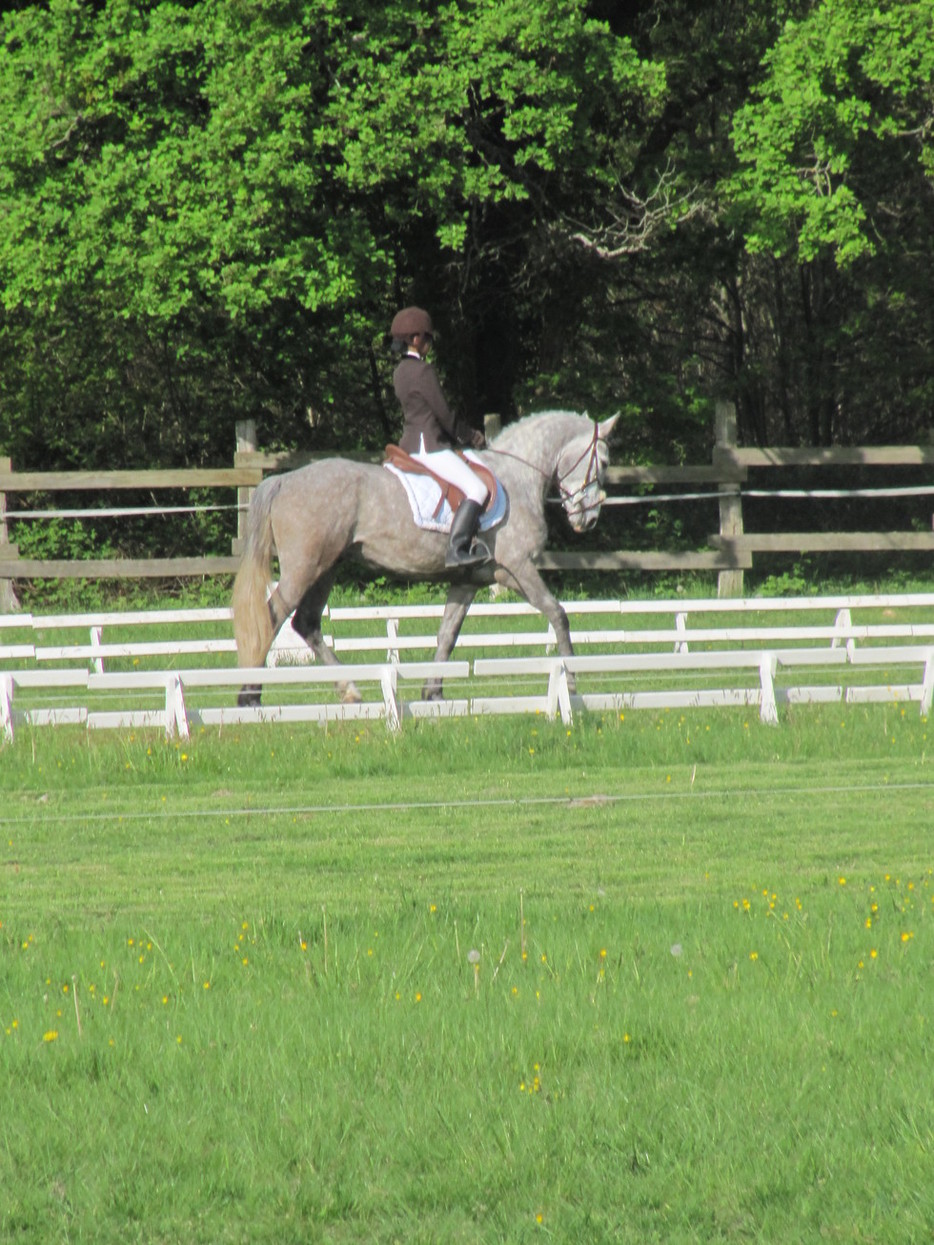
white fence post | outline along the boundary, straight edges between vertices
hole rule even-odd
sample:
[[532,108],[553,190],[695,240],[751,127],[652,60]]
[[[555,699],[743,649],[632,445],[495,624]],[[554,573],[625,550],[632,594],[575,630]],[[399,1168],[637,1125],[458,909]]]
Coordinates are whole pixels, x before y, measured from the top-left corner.
[[920,701],[920,712],[923,717],[930,715],[934,693],[934,650],[931,650],[927,657],[924,669]]
[[182,738],[186,740],[190,738],[190,733],[181,677],[177,673],[166,680],[165,720],[165,730],[166,738],[170,740],[177,734]]
[[397,683],[397,667],[394,663],[383,667],[381,674],[381,685],[384,701],[387,726],[394,731],[399,730],[401,723],[401,710],[398,698]]
[[679,653],[685,653],[689,652],[689,642],[687,638],[687,613],[683,612],[677,612],[675,619],[675,623],[676,631],[680,634],[684,634],[685,639],[676,641],[674,647],[674,652]]
[[573,715],[569,692],[567,671],[564,661],[559,659],[554,662],[551,668],[547,696],[548,713],[551,718],[559,710],[564,724],[570,726],[573,721]]
[[400,653],[398,645],[399,634],[398,623],[397,619],[391,617],[386,619],[386,624],[388,645],[386,657],[388,661],[395,665],[400,664]]
[[[841,635],[835,635],[831,643],[831,648],[836,648],[840,646],[842,633],[851,628],[852,624],[851,611],[847,608],[842,608],[837,613],[834,624],[835,631],[841,632]],[[845,645],[847,654],[851,656],[857,642],[852,637],[845,638]]]
[[762,656],[759,666],[760,682],[760,720],[765,724],[778,725],[778,718],[774,687],[774,677],[777,666],[777,660],[775,654],[767,653]]
[[[97,624],[89,628],[90,644],[92,648],[99,649],[102,644],[102,636],[103,628]],[[103,674],[104,672],[103,657],[97,656],[92,659],[94,667],[96,673]]]
[[13,679],[11,675],[5,674],[0,674],[0,737],[7,742],[12,743],[13,739],[13,714],[12,710],[13,688]]

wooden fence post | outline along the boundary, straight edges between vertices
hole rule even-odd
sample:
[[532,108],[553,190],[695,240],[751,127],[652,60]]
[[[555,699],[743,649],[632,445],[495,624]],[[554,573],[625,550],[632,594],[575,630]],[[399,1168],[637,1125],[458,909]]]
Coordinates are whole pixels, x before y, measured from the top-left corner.
[[[20,608],[20,604],[15,594],[13,581],[9,579],[0,579],[0,613],[11,613],[16,611]],[[8,526],[6,520],[7,501],[5,492],[0,492],[0,557],[8,556],[13,552],[9,546]],[[10,474],[12,469],[11,458],[0,458],[0,470]]]
[[[242,543],[245,538],[246,530],[247,509],[252,499],[254,489],[250,487],[238,487],[237,496],[238,503],[237,534],[232,550],[235,555],[242,551]],[[236,422],[235,428],[236,440],[236,454],[247,452],[254,452],[258,450],[256,426],[255,420],[248,419]],[[235,456],[235,467],[237,461]]]
[[[718,484],[719,499],[720,533],[721,537],[731,537],[743,534],[743,519],[740,486],[737,482],[722,482]],[[737,445],[737,423],[735,405],[719,399],[715,404],[715,441],[714,460],[716,464],[718,448],[731,449]],[[744,570],[721,570],[718,576],[718,598],[742,597],[744,593]]]

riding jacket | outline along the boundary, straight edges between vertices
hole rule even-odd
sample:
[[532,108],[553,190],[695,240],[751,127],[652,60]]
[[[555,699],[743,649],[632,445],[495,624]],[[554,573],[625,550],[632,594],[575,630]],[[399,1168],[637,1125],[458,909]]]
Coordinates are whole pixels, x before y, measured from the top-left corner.
[[467,422],[452,413],[445,399],[434,366],[415,354],[407,354],[400,361],[395,370],[393,378],[394,390],[403,410],[405,425],[399,445],[410,454],[419,452],[424,438],[424,449],[429,453],[461,444],[470,445],[473,438],[473,430]]

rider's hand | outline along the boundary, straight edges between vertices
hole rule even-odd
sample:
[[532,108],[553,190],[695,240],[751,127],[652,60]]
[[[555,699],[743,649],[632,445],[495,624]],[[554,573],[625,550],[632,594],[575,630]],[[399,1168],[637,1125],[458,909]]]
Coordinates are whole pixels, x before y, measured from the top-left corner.
[[472,447],[477,450],[483,449],[486,445],[486,439],[484,433],[481,431],[476,429],[472,431],[471,438]]

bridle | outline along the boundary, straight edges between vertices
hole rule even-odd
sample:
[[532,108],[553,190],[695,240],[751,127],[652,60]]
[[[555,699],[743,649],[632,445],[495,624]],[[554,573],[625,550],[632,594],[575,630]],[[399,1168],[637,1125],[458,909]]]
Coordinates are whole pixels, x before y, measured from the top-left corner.
[[[561,501],[567,511],[580,500],[591,486],[599,481],[599,473],[600,467],[598,450],[599,438],[599,425],[595,420],[593,437],[585,448],[568,470],[559,474],[556,467],[555,479]],[[572,492],[564,487],[564,482],[577,468],[586,456],[588,461],[583,483]]]
[[[510,451],[487,446],[486,452],[508,457],[537,472],[547,481],[554,478],[558,491],[559,499],[566,509],[572,506],[582,497],[586,490],[599,480],[599,429],[598,422],[594,421],[593,435],[582,452],[566,471],[559,472],[557,463],[553,472],[547,472],[534,463]],[[577,468],[586,457],[588,461],[584,482],[573,491],[565,488],[564,482]],[[558,457],[560,463],[560,453]]]

